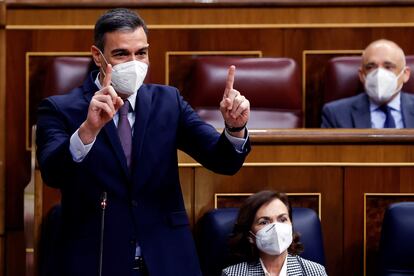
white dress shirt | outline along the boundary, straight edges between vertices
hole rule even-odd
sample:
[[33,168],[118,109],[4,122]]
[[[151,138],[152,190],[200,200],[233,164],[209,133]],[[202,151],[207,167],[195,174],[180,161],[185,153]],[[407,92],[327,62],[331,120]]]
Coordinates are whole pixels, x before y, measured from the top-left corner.
[[[282,266],[281,270],[279,274],[279,276],[287,276],[287,255],[286,253],[285,259]],[[270,276],[270,274],[267,270],[261,258],[259,258],[260,262],[261,265],[264,272],[265,276]]]

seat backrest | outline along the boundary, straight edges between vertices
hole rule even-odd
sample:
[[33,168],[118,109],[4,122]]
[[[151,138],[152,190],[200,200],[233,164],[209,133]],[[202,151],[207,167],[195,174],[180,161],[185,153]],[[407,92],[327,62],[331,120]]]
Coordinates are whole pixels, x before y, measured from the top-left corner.
[[[331,101],[356,95],[364,91],[363,84],[359,81],[358,71],[361,65],[362,60],[361,56],[346,56],[342,57],[336,57],[329,60],[326,70],[325,84],[324,89],[324,98],[323,102],[326,103]],[[414,76],[403,86],[402,90],[409,93],[414,93]],[[414,72],[414,56],[406,56],[406,61],[412,72]]]
[[236,65],[234,89],[238,90],[251,102],[251,113],[248,125],[251,128],[289,128],[302,127],[302,98],[299,68],[294,60],[287,58],[253,58],[231,57],[201,57],[195,59],[190,84],[183,93],[190,104],[199,114],[202,118],[217,128],[223,128],[223,120],[219,110],[219,103],[223,97],[229,65]]
[[95,68],[91,57],[71,57],[64,56],[60,57],[57,57],[51,60],[46,69],[45,84],[45,88],[49,90],[49,93],[55,93],[64,94],[77,87],[81,85],[84,80],[87,76],[88,72]]
[[[49,57],[45,59],[39,67],[32,72],[33,84],[31,84],[31,88],[35,93],[39,93],[41,98],[52,95],[60,94],[64,94],[81,85],[91,71],[100,69],[95,64],[91,56],[59,56],[57,57]],[[149,82],[150,71],[148,72],[144,81],[145,83]]]
[[392,204],[389,206],[385,213],[382,227],[379,251],[381,272],[380,274],[384,276],[401,276],[414,275],[414,202],[401,202]]
[[[229,251],[228,246],[228,241],[231,234],[238,215],[238,208],[219,208],[207,212],[199,221],[197,227],[197,233],[198,249],[203,275],[220,275],[221,270],[227,265]],[[317,215],[312,209],[306,208],[298,208],[294,207],[292,211],[293,223],[294,231],[298,232],[301,236],[301,240],[305,249],[301,256],[305,258],[319,263],[324,265],[325,261],[323,245],[323,241],[320,221]]]

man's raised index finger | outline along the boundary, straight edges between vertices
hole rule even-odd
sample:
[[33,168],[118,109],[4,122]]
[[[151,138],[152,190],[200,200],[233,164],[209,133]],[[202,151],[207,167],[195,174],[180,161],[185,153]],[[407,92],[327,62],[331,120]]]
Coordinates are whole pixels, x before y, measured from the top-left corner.
[[235,76],[235,69],[236,69],[234,65],[231,65],[229,68],[226,83],[225,97],[228,97],[229,92],[233,89],[234,80]]
[[111,85],[112,68],[111,64],[107,64],[105,71],[105,75],[103,81],[103,87],[106,87]]

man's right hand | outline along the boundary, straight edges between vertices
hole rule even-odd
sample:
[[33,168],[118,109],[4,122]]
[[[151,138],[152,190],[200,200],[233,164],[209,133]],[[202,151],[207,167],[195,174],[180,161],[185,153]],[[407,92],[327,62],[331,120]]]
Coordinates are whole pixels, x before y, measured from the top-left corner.
[[105,71],[105,76],[103,80],[102,89],[96,92],[92,98],[88,109],[88,113],[87,118],[82,124],[79,129],[79,136],[82,141],[84,145],[92,143],[100,131],[105,125],[105,124],[111,120],[118,110],[123,104],[123,100],[119,97],[111,85],[112,66],[108,64]]

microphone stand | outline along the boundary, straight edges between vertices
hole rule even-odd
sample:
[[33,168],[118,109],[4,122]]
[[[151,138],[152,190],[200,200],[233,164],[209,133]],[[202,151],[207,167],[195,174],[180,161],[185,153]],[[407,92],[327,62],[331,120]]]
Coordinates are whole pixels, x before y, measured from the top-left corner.
[[100,206],[102,211],[101,216],[101,225],[100,240],[99,259],[99,276],[102,276],[103,256],[103,249],[104,229],[105,215],[105,211],[107,204],[107,193],[105,192],[103,192],[101,197],[101,201]]

